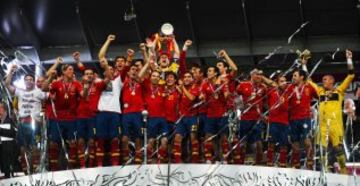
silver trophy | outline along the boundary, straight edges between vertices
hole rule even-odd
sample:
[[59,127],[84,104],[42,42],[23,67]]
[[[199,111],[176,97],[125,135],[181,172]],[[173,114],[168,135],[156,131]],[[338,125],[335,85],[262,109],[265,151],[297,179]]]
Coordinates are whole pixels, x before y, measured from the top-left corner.
[[161,27],[161,33],[166,36],[169,36],[173,34],[174,28],[170,23],[164,23]]

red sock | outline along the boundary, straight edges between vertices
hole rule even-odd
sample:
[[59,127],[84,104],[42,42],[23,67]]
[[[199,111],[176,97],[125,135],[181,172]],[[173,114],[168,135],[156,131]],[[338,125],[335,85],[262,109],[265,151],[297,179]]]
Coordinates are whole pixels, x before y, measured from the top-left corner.
[[161,164],[162,163],[167,163],[168,159],[167,160],[168,156],[168,153],[166,148],[160,147],[158,153],[158,158]]
[[78,140],[77,148],[78,158],[79,160],[80,168],[84,168],[86,167],[85,162],[85,155],[84,144],[83,142],[79,142]]
[[173,150],[174,162],[176,163],[180,163],[182,162],[181,157],[181,144],[178,142],[174,142]]
[[74,142],[70,142],[69,147],[69,161],[68,159],[69,168],[75,168],[76,164],[76,156],[77,152],[76,147],[76,143]]
[[89,156],[89,167],[93,167],[94,165],[96,153],[95,150],[96,150],[95,145],[93,141],[89,142],[88,150]]
[[192,151],[192,155],[191,162],[194,163],[199,163],[200,159],[199,154],[199,142],[197,140],[193,140],[191,146]]
[[279,163],[279,167],[286,167],[287,163],[287,148],[285,147],[280,147],[280,152]]
[[58,145],[56,144],[50,143],[49,150],[49,161],[50,161],[49,163],[51,171],[57,171],[58,169]]
[[228,139],[224,139],[222,142],[222,150],[224,161],[228,161],[228,157],[226,156],[229,151],[229,144],[227,140]]
[[102,167],[103,166],[104,154],[104,140],[102,139],[97,139],[96,142],[96,159],[97,165],[98,167]]
[[120,157],[120,152],[119,148],[118,139],[112,139],[111,142],[111,162],[112,166],[114,166],[119,165]]
[[239,142],[238,139],[235,138],[233,142],[232,143],[233,146],[237,145],[233,151],[233,160],[234,162],[232,163],[236,164],[240,164],[241,162],[240,163],[241,155],[241,148],[240,144],[237,143]]
[[274,145],[270,144],[268,145],[267,156],[267,165],[269,166],[273,166],[274,158]]
[[213,146],[212,142],[206,142],[204,148],[204,152],[206,161],[210,161],[212,160],[212,156]]
[[138,149],[135,153],[135,164],[141,164],[142,163],[142,159],[143,153],[139,150]]
[[152,159],[153,151],[151,147],[147,147],[147,163],[150,164],[152,163]]
[[298,169],[300,168],[300,152],[297,150],[295,150],[293,149],[291,160],[292,167]]

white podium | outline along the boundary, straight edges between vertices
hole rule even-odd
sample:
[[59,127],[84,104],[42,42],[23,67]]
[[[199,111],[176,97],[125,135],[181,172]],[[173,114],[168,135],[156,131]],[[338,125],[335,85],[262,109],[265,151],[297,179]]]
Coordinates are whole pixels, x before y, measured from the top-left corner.
[[238,186],[264,186],[268,185],[281,186],[314,186],[323,185],[322,182],[325,178],[328,186],[341,186],[360,185],[360,180],[358,177],[334,174],[326,174],[322,176],[320,172],[287,168],[276,168],[257,166],[229,165],[216,164],[153,164],[149,165],[136,165],[109,167],[80,169],[45,173],[2,180],[0,185],[7,186],[32,186],[30,185],[42,186],[126,186],[134,185],[145,186],[161,185],[182,186],[186,185],[191,186],[208,186],[215,185]]

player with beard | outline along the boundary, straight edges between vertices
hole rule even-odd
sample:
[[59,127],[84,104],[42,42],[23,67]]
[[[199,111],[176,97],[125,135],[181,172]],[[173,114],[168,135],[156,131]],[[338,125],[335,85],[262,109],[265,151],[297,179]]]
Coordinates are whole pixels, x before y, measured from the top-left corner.
[[96,129],[95,134],[96,138],[96,156],[97,166],[103,166],[104,156],[105,150],[104,146],[106,141],[110,141],[111,165],[115,166],[120,164],[120,159],[119,136],[121,132],[121,121],[120,117],[121,111],[121,106],[120,99],[122,87],[123,85],[120,74],[116,75],[115,71],[112,66],[108,65],[106,58],[100,58],[100,66],[106,71],[104,72],[108,72],[108,76],[111,81],[107,84],[106,88],[101,93],[98,105],[98,111],[96,118]]
[[76,161],[76,144],[75,140],[76,122],[76,112],[78,105],[80,96],[83,96],[82,84],[74,79],[74,68],[70,65],[62,65],[62,78],[51,83],[48,88],[49,88],[52,100],[54,104],[53,111],[55,116],[54,120],[49,120],[49,134],[50,142],[49,151],[50,166],[51,170],[58,170],[58,164],[57,162],[59,153],[58,152],[58,146],[62,139],[61,135],[64,136],[64,140],[68,141],[69,145],[69,151],[68,164],[70,168],[74,168]]
[[313,170],[313,152],[311,140],[309,134],[311,127],[311,119],[310,115],[311,103],[312,98],[316,98],[318,96],[312,86],[307,83],[307,73],[303,70],[294,70],[292,78],[293,83],[290,85],[289,90],[292,95],[290,99],[289,105],[290,117],[290,130],[292,146],[292,154],[291,161],[292,167],[296,168],[300,168],[300,142],[304,142],[307,160],[306,165],[308,170]]
[[[84,72],[82,83],[83,86],[84,96],[80,98],[78,107],[77,112],[77,133],[78,137],[77,144],[77,149],[80,166],[82,168],[86,167],[85,156],[85,141],[87,141],[87,144],[89,156],[88,167],[93,167],[95,162],[95,150],[94,132],[96,121],[96,114],[98,110],[97,108],[100,97],[102,91],[105,90],[106,86],[110,81],[109,77],[105,76],[104,80],[99,79],[95,79],[94,72],[92,69],[86,69],[85,67]],[[105,72],[105,75],[108,75],[108,72]]]
[[214,135],[220,135],[221,147],[223,155],[223,160],[226,163],[227,159],[224,155],[228,153],[229,149],[229,145],[227,139],[227,122],[225,117],[226,109],[226,97],[228,94],[228,90],[225,84],[221,84],[219,77],[220,73],[217,67],[212,66],[208,67],[207,74],[207,81],[203,83],[201,89],[201,93],[199,98],[207,103],[207,120],[205,126],[205,144],[204,148],[205,156],[207,163],[211,163],[212,161],[215,141],[210,137]]
[[[261,75],[262,71],[255,69],[250,72],[250,80],[240,82],[236,90],[237,94],[242,96],[244,104],[244,110],[241,116],[240,120],[239,139],[243,138],[247,135],[248,137],[244,139],[245,145],[238,145],[234,152],[234,163],[239,164],[244,164],[246,153],[246,148],[250,146],[251,144],[256,143],[256,153],[255,164],[261,164],[263,160],[263,150],[261,138],[262,128],[263,125],[261,116],[263,111],[264,97],[267,91],[267,87],[263,84]],[[236,145],[239,141],[236,139],[234,142]]]
[[[128,49],[127,51],[127,55],[126,59],[124,56],[116,56],[114,60],[115,72],[115,76],[120,75],[123,82],[125,80],[126,76],[132,61],[134,55],[134,51],[132,49]],[[108,35],[107,39],[100,49],[98,56],[99,59],[102,59],[106,57],[106,54],[111,43],[112,42],[115,40],[116,36],[114,35]]]
[[[197,133],[200,145],[200,153],[199,158],[200,156],[200,162],[204,162],[204,151],[203,147],[205,135],[205,125],[207,118],[206,119],[206,114],[207,108],[205,104],[202,104],[195,108],[194,112],[196,112],[197,116],[197,120],[198,126]],[[199,92],[201,92],[201,86],[203,83],[205,78],[204,77],[204,72],[203,68],[199,65],[198,64],[194,64],[191,69],[191,73],[193,77],[194,81],[194,84],[199,87]]]
[[122,139],[122,153],[124,162],[127,162],[129,159],[129,149],[128,145],[129,143],[129,139],[135,139],[135,163],[140,164],[142,160],[142,154],[140,150],[141,146],[141,142],[142,136],[141,130],[143,125],[142,116],[141,112],[144,110],[144,105],[143,94],[144,94],[142,85],[142,81],[138,75],[139,72],[136,63],[130,66],[126,80],[125,78],[124,86],[122,90],[123,109],[122,124],[122,130],[123,134]]
[[40,161],[40,154],[39,150],[37,146],[40,141],[40,131],[42,119],[40,115],[42,108],[42,103],[46,97],[44,92],[39,89],[35,87],[35,77],[30,74],[24,75],[25,89],[20,88],[10,85],[17,67],[16,65],[12,66],[6,79],[6,86],[10,93],[18,98],[18,110],[19,122],[17,140],[20,146],[21,156],[21,162],[23,170],[27,170],[26,169],[25,151],[30,151],[32,158],[29,163],[31,172],[35,171],[39,165]]
[[279,148],[280,154],[278,167],[287,167],[287,154],[288,150],[287,147],[289,144],[289,113],[288,115],[289,107],[289,101],[291,94],[288,85],[286,81],[286,77],[279,73],[275,82],[268,79],[263,76],[265,83],[272,87],[268,91],[268,109],[269,134],[268,139],[267,162],[267,166],[273,166],[274,164],[275,150],[276,144],[279,144]]
[[179,116],[179,100],[180,96],[179,92],[176,87],[177,75],[173,72],[170,71],[166,73],[165,78],[166,83],[164,93],[166,98],[165,101],[165,114],[169,129],[169,133],[172,133],[174,130],[174,124],[177,120]]
[[177,88],[180,93],[179,114],[183,117],[175,130],[175,136],[173,149],[174,163],[181,163],[181,156],[182,152],[181,145],[182,139],[190,134],[191,146],[191,163],[199,163],[199,143],[197,139],[197,127],[198,129],[197,122],[196,113],[192,107],[195,104],[200,93],[199,91],[199,87],[193,82],[193,78],[190,72],[185,73],[182,81],[180,80]]

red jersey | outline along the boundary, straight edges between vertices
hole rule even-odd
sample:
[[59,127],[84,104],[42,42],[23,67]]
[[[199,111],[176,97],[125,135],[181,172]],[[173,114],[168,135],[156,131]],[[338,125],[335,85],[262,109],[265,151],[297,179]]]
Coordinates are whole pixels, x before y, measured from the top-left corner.
[[144,98],[149,115],[149,117],[165,117],[165,111],[164,113],[165,103],[165,98],[163,94],[164,93],[164,89],[163,87],[159,85],[155,87],[152,86],[150,81],[149,79],[145,79],[144,82],[144,90],[145,90],[144,94]]
[[286,125],[288,125],[289,121],[288,106],[289,108],[289,100],[290,92],[288,88],[287,87],[285,91],[282,91],[277,88],[273,88],[269,90],[268,97],[268,105],[270,110],[269,113],[269,122],[272,123],[274,122]]
[[78,105],[80,94],[82,90],[82,86],[81,85],[78,81],[74,81],[67,83],[66,83],[61,80],[53,82],[50,86],[50,93],[55,94],[55,98],[54,102],[55,106],[55,111],[57,116],[56,120],[65,121],[71,121],[76,119],[76,113]]
[[241,95],[245,106],[244,110],[241,116],[241,120],[258,120],[263,110],[264,98],[265,95],[267,90],[265,86],[262,84],[256,84],[250,81],[244,81],[246,82],[241,82],[238,86],[236,91],[238,95]]
[[289,108],[290,106],[290,120],[310,119],[310,114],[311,102],[312,98],[317,96],[316,92],[312,86],[308,84],[304,84],[300,86],[299,87],[294,84],[292,84],[289,89],[291,93],[290,103]]
[[56,119],[56,118],[53,111],[53,103],[50,97],[50,93],[48,93],[48,97],[45,101],[45,108],[46,116],[47,118],[52,120]]
[[178,118],[178,107],[180,95],[178,91],[177,91],[175,87],[174,86],[173,90],[165,90],[165,94],[167,95],[165,99],[165,112],[166,120],[170,122],[176,122],[176,121]]
[[[207,81],[208,82],[203,83],[202,87],[201,89],[206,98],[207,106],[206,104],[207,110],[207,117],[212,118],[214,118],[223,117],[226,111],[226,102],[225,98],[224,93],[226,89],[226,86],[222,85],[216,85],[211,83]],[[218,92],[214,92],[219,88],[221,89],[217,91]],[[219,87],[222,86],[221,88]]]
[[[179,106],[180,115],[182,115],[186,117],[189,116],[195,116],[196,114],[196,112],[192,108],[197,101],[197,99],[195,99],[192,101],[186,96],[184,92],[181,95]],[[199,96],[200,92],[199,87],[195,85],[192,85],[189,90],[188,88],[189,93],[190,93],[197,98]]]
[[98,111],[98,104],[101,94],[102,91],[105,90],[107,85],[106,85],[104,81],[100,80],[96,80],[90,85],[88,91],[88,95],[85,97],[81,97],[79,101],[79,105],[77,111],[77,118],[90,118],[95,116],[97,111]]
[[125,65],[121,71],[117,70],[115,72],[115,76],[116,78],[119,74],[123,83],[127,77],[127,74],[130,69],[130,66],[126,65]]
[[233,73],[229,73],[224,76],[220,76],[221,80],[221,83],[225,83],[225,85],[228,89],[230,94],[228,96],[226,100],[226,105],[227,109],[233,109],[235,108],[235,104],[234,99],[235,101],[235,93],[236,89],[235,82],[235,78]]
[[[196,110],[195,108],[195,112],[198,114],[206,114],[207,110],[207,108],[206,104],[201,104],[203,105],[198,106]],[[197,83],[197,85],[200,93],[201,91],[202,93],[202,87],[204,80],[201,81]]]
[[128,78],[127,77],[123,85],[122,92],[122,93],[123,113],[127,113],[142,112],[144,109],[143,90],[143,88],[142,86],[139,82],[133,81]]

